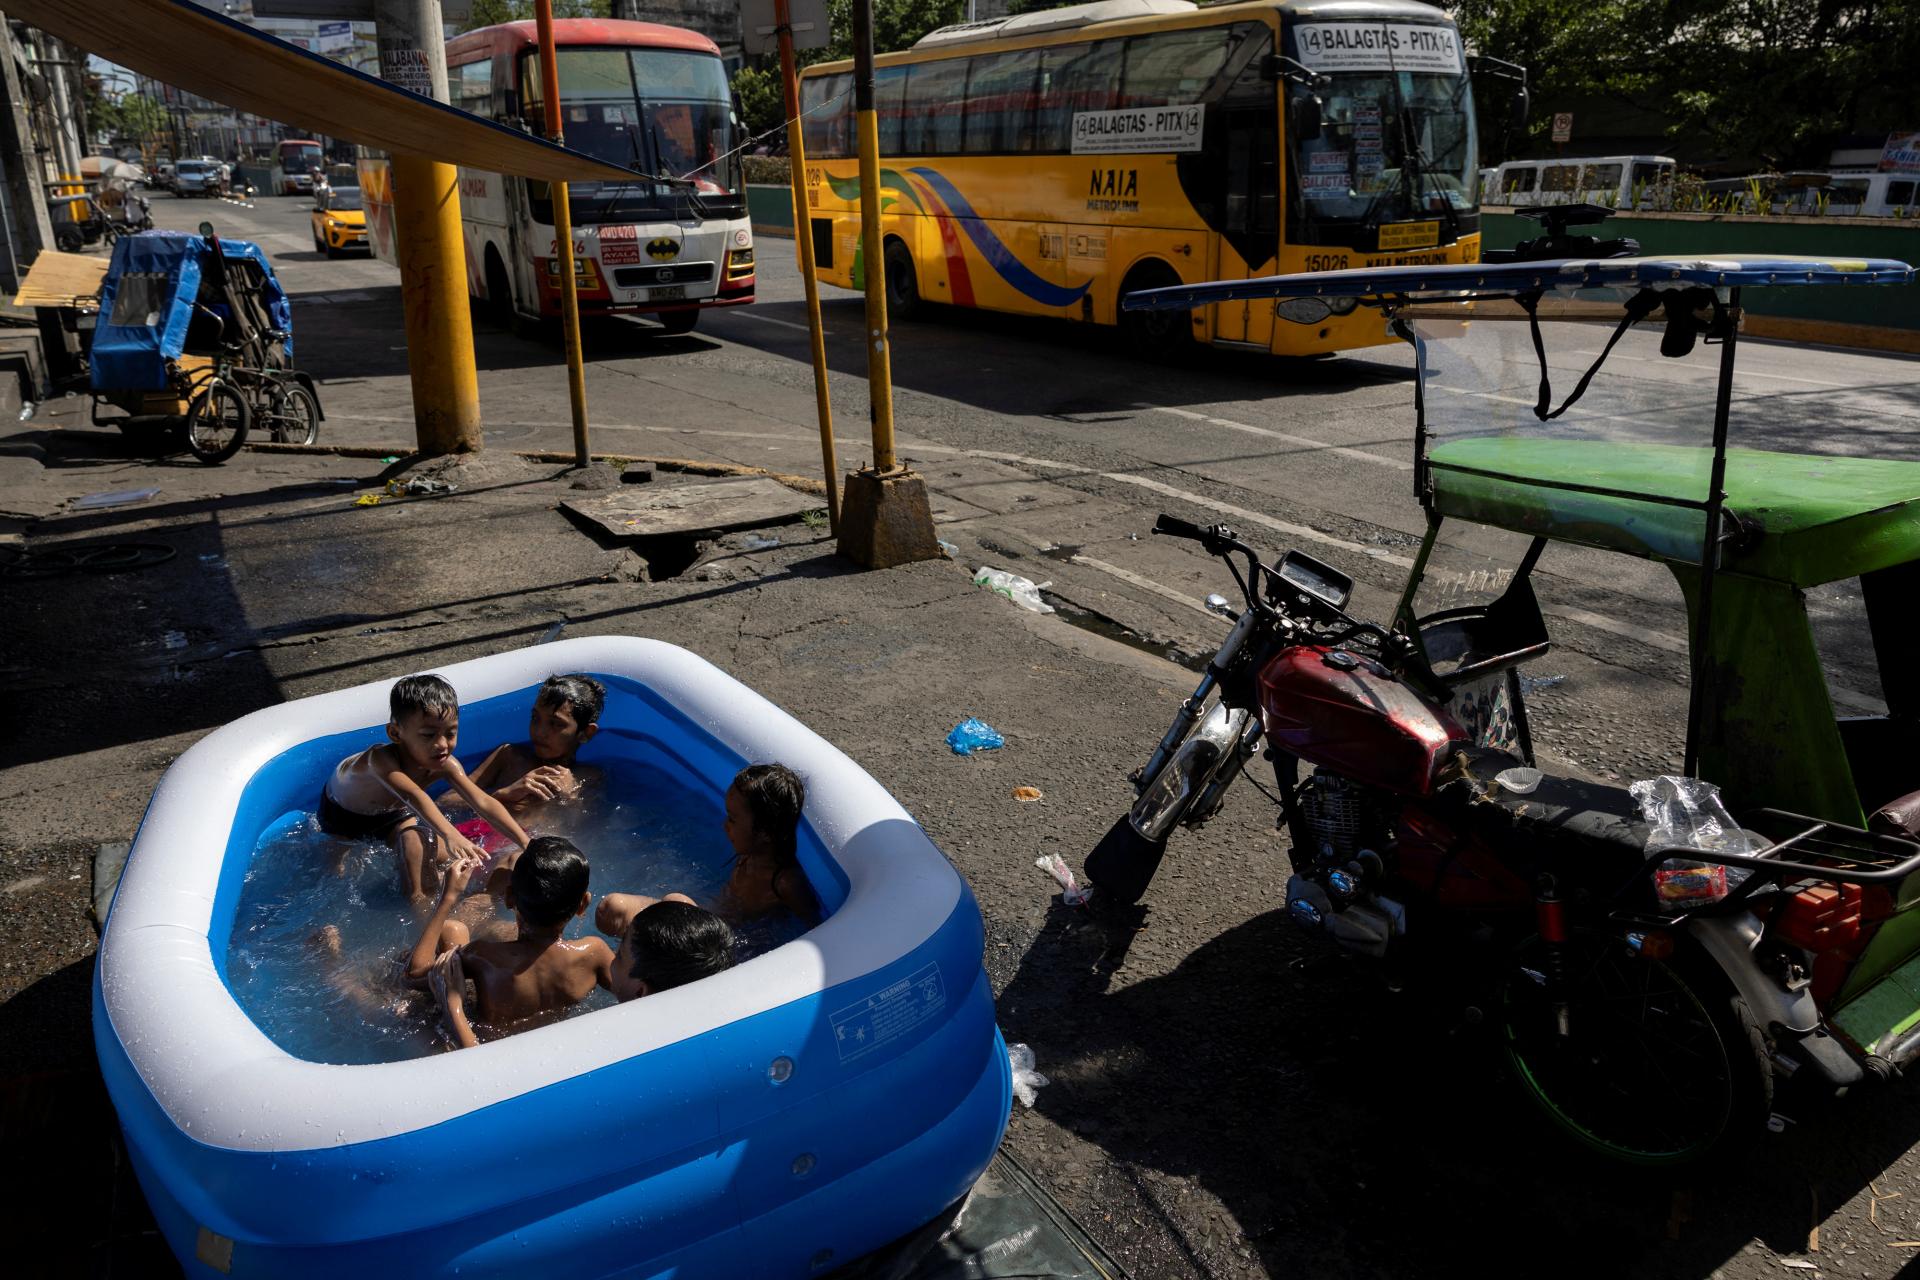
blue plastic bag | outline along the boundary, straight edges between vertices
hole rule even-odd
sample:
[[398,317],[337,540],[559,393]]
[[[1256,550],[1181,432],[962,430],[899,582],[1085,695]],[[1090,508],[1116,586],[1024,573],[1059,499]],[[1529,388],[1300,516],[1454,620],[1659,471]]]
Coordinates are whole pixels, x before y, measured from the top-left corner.
[[969,755],[976,751],[992,750],[1004,746],[1004,739],[1001,734],[979,719],[970,717],[955,727],[947,736],[946,742],[956,754]]

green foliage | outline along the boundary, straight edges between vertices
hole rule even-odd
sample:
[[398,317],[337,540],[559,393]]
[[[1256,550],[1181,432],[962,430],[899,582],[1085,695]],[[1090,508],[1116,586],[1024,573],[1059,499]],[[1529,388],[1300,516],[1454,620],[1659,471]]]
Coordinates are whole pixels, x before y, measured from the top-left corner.
[[[873,0],[873,32],[875,53],[904,50],[933,29],[963,21],[966,10],[965,0]],[[832,43],[821,60],[851,58],[853,50],[852,0],[829,0]]]
[[787,156],[755,156],[749,155],[741,157],[744,180],[750,184],[791,186],[791,166]]
[[90,86],[86,98],[86,117],[93,131],[104,134],[116,141],[142,142],[167,131],[170,122],[165,109],[151,98],[137,94],[126,94],[114,100],[98,92]]
[[1771,166],[1824,161],[1834,138],[1850,133],[1879,134],[1920,120],[1920,79],[1909,71],[1920,64],[1920,0],[1457,0],[1449,6],[1469,44],[1480,52],[1528,67],[1533,99],[1532,134],[1544,136],[1554,111],[1594,101],[1659,113],[1670,121],[1670,133],[1732,156],[1762,160]]
[[[511,21],[531,20],[535,16],[533,0],[473,0],[470,15],[461,27],[462,32]],[[611,16],[612,0],[553,0],[553,14],[554,18],[605,18]]]
[[748,133],[756,136],[778,127],[784,122],[783,97],[778,67],[764,69],[746,65],[733,77],[732,88],[737,101],[741,122]]

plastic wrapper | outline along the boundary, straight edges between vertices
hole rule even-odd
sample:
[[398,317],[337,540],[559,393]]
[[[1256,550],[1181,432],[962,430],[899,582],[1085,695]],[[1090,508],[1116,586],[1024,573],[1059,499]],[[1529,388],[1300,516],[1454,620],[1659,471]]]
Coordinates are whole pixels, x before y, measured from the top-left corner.
[[1004,746],[1004,737],[990,726],[977,718],[971,717],[955,726],[947,736],[946,741],[955,754],[970,755],[977,751],[993,750]]
[[[1698,779],[1665,775],[1631,784],[1629,790],[1650,828],[1647,847],[1678,846],[1712,854],[1750,855],[1756,852],[1752,837],[1736,823],[1726,809],[1714,784]],[[1664,860],[1654,871],[1655,897],[1664,911],[1678,911],[1719,900],[1748,877],[1747,869],[1677,857]]]
[[1049,1078],[1035,1069],[1036,1059],[1030,1047],[1022,1042],[1007,1046],[1012,1075],[1012,1088],[1017,1099],[1027,1108],[1032,1108],[1037,1100],[1037,1089],[1050,1083]]
[[983,566],[975,572],[973,580],[976,585],[985,586],[994,592],[1007,598],[1020,607],[1036,613],[1051,613],[1056,611],[1040,597],[1040,587],[1048,584],[1034,584],[1031,580],[1004,570]]

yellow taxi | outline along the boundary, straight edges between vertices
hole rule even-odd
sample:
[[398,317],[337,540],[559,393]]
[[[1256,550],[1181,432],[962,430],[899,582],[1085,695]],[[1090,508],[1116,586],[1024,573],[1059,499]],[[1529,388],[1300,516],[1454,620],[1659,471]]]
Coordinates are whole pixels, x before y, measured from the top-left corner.
[[365,249],[368,245],[361,191],[359,187],[321,187],[315,191],[315,202],[310,217],[315,248],[334,258],[347,249]]

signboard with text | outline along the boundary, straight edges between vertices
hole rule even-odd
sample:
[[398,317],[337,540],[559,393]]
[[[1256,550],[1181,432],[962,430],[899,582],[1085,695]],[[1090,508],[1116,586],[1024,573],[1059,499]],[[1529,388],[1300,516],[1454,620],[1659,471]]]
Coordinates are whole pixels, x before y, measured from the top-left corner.
[[1920,172],[1920,133],[1890,133],[1884,146],[1878,168],[1882,171],[1899,172]]
[[1554,143],[1564,143],[1570,140],[1571,136],[1573,120],[1573,114],[1569,112],[1557,113],[1553,116],[1551,139]]
[[[827,47],[831,43],[827,0],[788,0],[789,25],[795,50]],[[740,14],[742,45],[747,54],[773,53],[778,51],[778,33],[774,0],[742,0]]]
[[1201,149],[1204,109],[1202,105],[1172,105],[1116,111],[1075,112],[1072,123],[1071,150],[1072,154],[1115,154],[1165,152],[1193,152]]
[[1451,27],[1389,22],[1343,23],[1304,23],[1292,27],[1300,62],[1310,69],[1320,73],[1397,71],[1460,75],[1462,65],[1458,33]]

